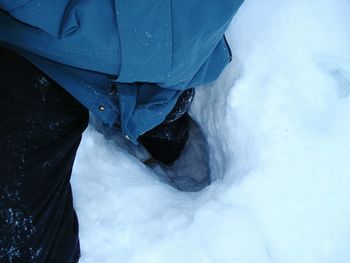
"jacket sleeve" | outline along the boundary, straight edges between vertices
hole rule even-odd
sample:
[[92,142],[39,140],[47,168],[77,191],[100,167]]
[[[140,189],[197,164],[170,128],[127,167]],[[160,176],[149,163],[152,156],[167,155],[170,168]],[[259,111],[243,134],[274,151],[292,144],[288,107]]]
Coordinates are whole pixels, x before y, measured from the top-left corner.
[[[103,1],[63,0],[0,0],[0,8],[6,11],[13,17],[35,30],[39,29],[54,37],[49,47],[42,49],[53,48],[56,44],[66,51],[74,51],[82,55],[86,54],[96,56],[108,53],[115,54],[117,67],[102,71],[118,76],[117,81],[123,83],[145,82],[155,84],[163,88],[174,89],[186,89],[190,84],[200,85],[216,78],[228,61],[229,53],[222,38],[230,22],[243,0],[150,0],[107,0]],[[42,54],[38,54],[51,59],[56,56],[48,52]],[[103,59],[110,61],[109,57],[99,56]],[[65,63],[65,59],[60,58],[59,62]],[[88,69],[100,68],[93,65]],[[69,61],[68,65],[78,65]],[[39,32],[33,32],[37,35],[44,35]]]
[[31,53],[66,65],[112,75],[119,75],[120,58],[119,37],[115,14],[114,0],[107,0],[103,1],[95,0],[91,1],[77,0],[28,0],[24,2],[23,0],[0,0],[0,42],[19,48]]
[[116,8],[121,50],[121,67],[118,81],[127,83],[138,82],[152,82],[164,88],[179,89],[187,88],[194,76],[200,72],[209,60],[213,61],[210,57],[213,52],[219,48],[223,57],[216,58],[219,72],[229,58],[229,53],[224,45],[223,36],[233,17],[243,2],[243,0],[212,0],[208,1],[198,0],[118,0]]
[[9,12],[16,9],[20,7],[29,1],[27,0],[0,0],[0,9],[1,9],[5,11]]
[[172,37],[171,0],[121,0],[116,2],[116,6],[117,22],[120,36],[121,58],[122,63],[118,80],[120,82],[130,83],[138,81],[147,82],[162,82],[170,72],[171,61],[172,57]]
[[68,0],[48,0],[44,1],[40,0],[0,0],[0,8],[8,12],[11,16],[24,23],[35,28],[38,28],[47,33],[55,37],[60,37],[68,32],[71,32],[78,27],[77,19],[74,13],[74,1]]

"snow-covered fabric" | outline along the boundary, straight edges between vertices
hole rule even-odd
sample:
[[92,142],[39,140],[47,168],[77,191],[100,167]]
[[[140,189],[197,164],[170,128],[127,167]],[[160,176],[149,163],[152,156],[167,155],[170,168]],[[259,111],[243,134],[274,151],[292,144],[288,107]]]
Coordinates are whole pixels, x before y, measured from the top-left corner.
[[70,183],[71,171],[82,134],[88,125],[89,115],[87,109],[83,106],[68,93],[29,62],[13,52],[0,48],[0,103],[1,107],[0,116],[0,127],[1,131],[0,144],[0,262],[57,263],[65,262],[77,263],[80,254],[78,232],[78,222],[73,206],[72,193]]
[[[116,120],[110,117],[116,114],[108,106],[96,104],[105,99],[112,100],[110,96],[99,98],[100,92],[94,86],[93,80],[80,74],[72,77],[71,84],[67,84],[68,77],[59,72],[67,71],[74,72],[74,70],[63,68],[70,67],[102,73],[107,80],[123,83],[123,91],[129,95],[122,102],[128,107],[121,110],[123,131],[135,142],[139,135],[160,123],[167,115],[176,101],[180,90],[212,82],[217,78],[230,60],[230,51],[223,36],[231,20],[244,0],[203,1],[199,0],[185,0],[177,1],[163,0],[79,1],[64,0],[58,1],[29,0],[25,1],[0,0],[0,40],[3,44],[17,48],[16,52],[29,53],[26,57],[63,86],[72,94],[78,94],[77,99],[103,120],[112,126]],[[141,123],[142,119],[133,112],[144,111],[144,107],[133,103],[139,100],[138,94],[142,93],[142,86],[132,84],[136,82],[147,83],[161,88],[162,101],[155,101],[149,98],[149,104],[163,105],[156,110],[162,114],[152,117],[153,112],[145,112],[149,117],[145,127]],[[46,59],[60,63],[56,65],[49,64]],[[91,100],[94,96],[83,96],[87,93],[95,94],[95,99]],[[32,60],[31,54],[39,57]]]

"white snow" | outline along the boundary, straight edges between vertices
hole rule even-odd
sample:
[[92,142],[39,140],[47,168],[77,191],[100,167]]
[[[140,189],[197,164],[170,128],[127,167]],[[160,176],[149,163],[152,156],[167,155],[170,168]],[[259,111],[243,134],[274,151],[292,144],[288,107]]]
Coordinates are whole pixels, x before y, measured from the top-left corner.
[[350,2],[346,0],[246,0],[227,33],[234,55],[234,60],[216,83],[198,91],[191,114],[202,126],[209,143],[211,174],[216,180],[210,187],[199,193],[180,192],[159,181],[153,173],[126,151],[90,128],[86,132],[77,157],[72,180],[76,208],[80,220],[82,262],[167,263],[176,262],[229,263],[345,263],[350,262],[350,25]]

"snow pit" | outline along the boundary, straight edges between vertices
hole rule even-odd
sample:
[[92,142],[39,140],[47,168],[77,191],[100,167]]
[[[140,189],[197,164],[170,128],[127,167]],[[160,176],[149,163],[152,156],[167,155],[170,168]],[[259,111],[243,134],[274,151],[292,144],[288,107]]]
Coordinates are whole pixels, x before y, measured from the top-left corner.
[[264,262],[299,263],[348,263],[350,256],[350,161],[350,39],[350,3],[346,0],[246,0],[227,33],[234,55],[234,60],[217,82],[198,90],[190,115],[201,125],[208,142],[209,161],[214,183],[197,194],[181,192],[159,180],[155,174],[140,162],[124,148],[112,143],[91,128],[87,130],[78,154],[72,179],[76,208],[80,222],[80,237],[83,263],[115,262],[136,263],[190,262],[213,263],[260,263]]

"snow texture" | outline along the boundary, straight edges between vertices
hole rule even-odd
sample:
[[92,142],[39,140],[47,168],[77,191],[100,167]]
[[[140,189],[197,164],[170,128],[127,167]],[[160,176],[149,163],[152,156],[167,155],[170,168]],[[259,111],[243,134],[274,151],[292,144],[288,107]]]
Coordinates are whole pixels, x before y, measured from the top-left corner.
[[200,262],[205,263],[265,263],[346,263],[350,261],[350,91],[350,2],[346,0],[246,0],[233,22],[227,35],[234,54],[234,60],[216,83],[198,90],[190,113],[202,127],[209,145],[211,175],[215,181],[211,186],[198,193],[183,193],[167,185],[125,149],[109,141],[91,128],[87,130],[78,154],[72,178],[76,207],[80,222],[82,255],[81,262],[170,263]]

